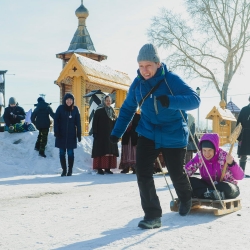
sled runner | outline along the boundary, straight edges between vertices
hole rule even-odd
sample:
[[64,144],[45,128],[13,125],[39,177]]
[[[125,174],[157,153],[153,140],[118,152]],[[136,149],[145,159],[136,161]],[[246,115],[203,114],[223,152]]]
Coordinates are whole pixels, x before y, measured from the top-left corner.
[[[205,207],[210,207],[214,209],[214,215],[218,215],[216,216],[228,214],[239,210],[242,208],[241,205],[241,199],[237,198],[233,199],[219,200],[201,199],[193,198],[192,201],[192,208],[190,209],[201,209]],[[177,199],[173,200],[175,201],[171,201],[170,206],[171,211],[176,212],[178,212],[179,204],[179,200]],[[221,203],[221,201],[224,206],[223,208],[221,204]]]

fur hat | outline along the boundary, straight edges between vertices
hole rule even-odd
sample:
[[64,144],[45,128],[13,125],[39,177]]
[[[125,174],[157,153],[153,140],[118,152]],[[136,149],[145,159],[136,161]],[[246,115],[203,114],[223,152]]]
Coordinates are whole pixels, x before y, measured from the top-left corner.
[[14,97],[10,97],[9,100],[9,105],[16,105],[17,103],[16,98]]
[[143,45],[139,52],[137,59],[138,64],[140,61],[149,61],[153,62],[158,63],[160,62],[160,58],[158,54],[157,49],[153,44],[147,44]]

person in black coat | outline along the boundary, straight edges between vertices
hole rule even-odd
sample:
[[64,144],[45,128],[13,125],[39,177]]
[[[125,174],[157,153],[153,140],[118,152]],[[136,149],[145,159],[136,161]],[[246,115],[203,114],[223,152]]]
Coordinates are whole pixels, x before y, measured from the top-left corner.
[[[63,99],[63,104],[58,107],[55,114],[54,121],[54,134],[56,138],[55,143],[55,147],[59,148],[59,153],[61,166],[63,170],[61,176],[66,176],[71,176],[74,163],[74,149],[77,148],[77,138],[79,143],[81,140],[81,130],[80,113],[78,107],[74,105],[74,96],[70,93],[66,93]],[[66,150],[68,157],[68,173],[66,166]]]
[[98,170],[98,174],[104,174],[103,168],[106,174],[113,174],[113,172],[109,169],[117,167],[117,157],[119,156],[117,144],[111,143],[109,139],[110,135],[115,123],[116,117],[115,113],[112,107],[110,106],[112,101],[110,96],[105,96],[103,100],[101,105],[97,108],[94,115],[92,127],[93,131],[93,136],[94,138],[92,150],[93,168]]
[[[195,147],[198,147],[199,141],[195,131],[196,129],[195,120],[193,116],[194,115],[188,114],[188,122],[189,132],[189,137],[188,142],[186,155],[185,160],[186,165],[193,157],[193,153],[195,153],[197,152],[197,148]],[[194,137],[195,143],[193,140]],[[193,136],[193,138],[191,137]],[[192,133],[192,136],[191,135]]]
[[39,156],[46,157],[45,153],[45,148],[47,144],[48,135],[50,126],[50,120],[49,116],[51,116],[54,120],[54,113],[52,109],[49,104],[45,102],[45,100],[41,97],[40,96],[37,100],[38,103],[33,106],[36,106],[35,110],[32,112],[31,119],[32,122],[36,127],[39,131],[39,132],[35,146],[35,150],[39,151]]
[[3,116],[4,121],[6,126],[6,129],[4,130],[8,130],[11,125],[14,125],[21,122],[21,121],[25,119],[26,114],[23,108],[19,106],[15,98],[14,97],[10,97],[9,102],[9,106],[6,108],[5,109]]
[[[238,138],[238,154],[240,159],[239,164],[240,162],[240,166],[245,172],[245,168],[247,160],[247,155],[250,155],[250,102],[248,105],[242,108],[238,117],[237,122],[237,126],[240,122],[242,126],[242,130]],[[250,177],[249,175],[245,175],[245,177]],[[250,101],[250,95],[249,97],[249,103]]]

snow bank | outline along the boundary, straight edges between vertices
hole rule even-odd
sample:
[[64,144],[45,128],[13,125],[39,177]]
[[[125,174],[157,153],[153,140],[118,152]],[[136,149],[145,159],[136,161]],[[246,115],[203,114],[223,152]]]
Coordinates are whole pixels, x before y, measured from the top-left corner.
[[[43,158],[38,156],[38,152],[34,150],[35,143],[38,135],[38,130],[33,132],[29,132],[10,134],[8,132],[0,133],[0,177],[7,177],[23,175],[52,174],[57,174],[61,173],[61,169],[59,159],[59,149],[54,146],[55,142],[55,138],[53,133],[49,133],[48,138],[48,143],[45,152],[47,158]],[[75,156],[74,173],[90,173],[92,170],[92,160],[91,156],[92,144],[92,137],[82,137],[82,141],[78,145],[77,149],[75,149]]]

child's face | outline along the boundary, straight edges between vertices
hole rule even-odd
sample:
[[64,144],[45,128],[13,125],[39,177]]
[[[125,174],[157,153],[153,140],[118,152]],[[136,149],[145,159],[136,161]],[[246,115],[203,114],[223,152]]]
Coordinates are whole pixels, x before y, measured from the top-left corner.
[[214,154],[214,149],[210,148],[202,148],[202,153],[206,160],[211,160],[209,159],[213,158]]

